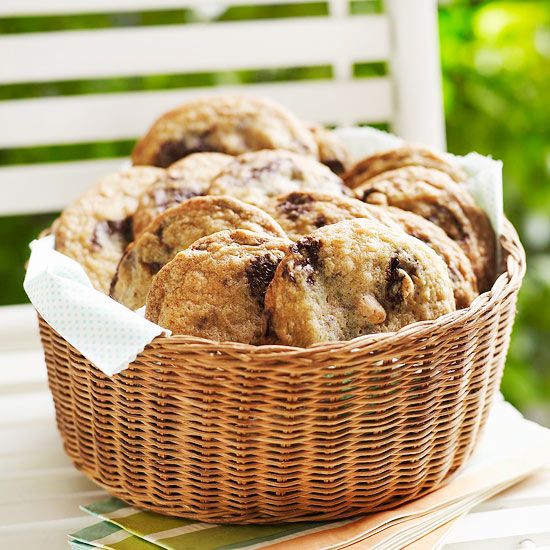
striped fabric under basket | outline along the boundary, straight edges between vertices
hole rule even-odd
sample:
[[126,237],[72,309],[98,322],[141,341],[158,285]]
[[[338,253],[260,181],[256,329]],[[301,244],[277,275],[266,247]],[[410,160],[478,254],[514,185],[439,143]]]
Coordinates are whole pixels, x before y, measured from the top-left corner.
[[40,318],[40,328],[58,425],[67,452],[77,467],[113,495],[139,508],[212,523],[265,523],[327,520],[355,516],[391,507],[436,489],[470,457],[499,385],[515,313],[516,298],[525,269],[525,255],[513,227],[506,221],[501,241],[504,268],[491,290],[478,297],[470,307],[431,321],[412,324],[395,333],[363,336],[352,341],[323,344],[304,349],[214,342],[185,336],[157,337],[126,370],[109,379]]

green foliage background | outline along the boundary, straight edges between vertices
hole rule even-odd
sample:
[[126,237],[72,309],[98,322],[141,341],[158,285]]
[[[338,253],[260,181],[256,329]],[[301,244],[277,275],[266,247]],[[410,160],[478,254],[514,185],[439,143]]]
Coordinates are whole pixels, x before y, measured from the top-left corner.
[[[439,13],[441,53],[449,151],[460,154],[474,150],[504,160],[504,188],[506,213],[519,231],[528,253],[528,271],[518,305],[519,310],[503,382],[503,391],[509,400],[532,416],[550,425],[550,60],[550,0],[484,1],[448,0],[441,3]],[[83,94],[256,82],[331,77],[330,66],[274,70],[142,76],[37,84],[19,83],[0,87],[0,100],[62,95]],[[188,10],[122,14],[8,18],[0,19],[0,34],[122,26],[192,23],[205,16]],[[21,216],[0,219],[0,305],[26,301],[21,285],[28,241],[53,220],[53,215]],[[127,155],[131,149],[132,141],[0,150],[0,165]],[[217,15],[218,20],[326,15],[327,7],[323,1],[313,4],[233,8]],[[384,63],[359,64],[354,69],[356,77],[367,77],[385,73]],[[364,0],[351,2],[353,13],[377,12],[381,9],[379,0]],[[0,201],[3,189],[0,181]]]

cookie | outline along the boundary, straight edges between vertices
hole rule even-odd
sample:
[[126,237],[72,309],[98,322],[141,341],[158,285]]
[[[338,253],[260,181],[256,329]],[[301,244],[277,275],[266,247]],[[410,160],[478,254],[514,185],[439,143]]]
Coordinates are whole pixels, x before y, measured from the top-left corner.
[[419,240],[381,224],[362,219],[341,222],[324,227],[296,242],[278,266],[265,297],[264,334],[268,339],[273,333],[282,344],[305,347],[320,342],[351,339],[364,334],[394,331],[413,322],[434,319],[455,309],[452,285],[444,262],[433,250]]
[[319,161],[331,169],[335,173],[339,175],[343,174],[351,165],[351,155],[345,143],[333,132],[316,123],[309,123],[309,128],[317,146]]
[[414,213],[387,206],[384,210],[386,215],[392,218],[408,234],[423,241],[441,257],[447,266],[453,289],[457,309],[468,307],[478,295],[477,280],[470,261],[463,250],[456,242],[449,238],[445,232],[433,223]]
[[198,239],[223,230],[244,229],[277,237],[286,238],[285,233],[277,223],[265,212],[253,206],[229,197],[204,196],[192,198],[168,210],[155,219],[126,250],[119,264],[111,285],[110,296],[131,309],[137,309],[145,304],[147,293],[154,275],[179,252],[187,248]]
[[362,218],[380,222],[391,226],[397,231],[400,227],[383,208],[367,204],[351,197],[337,196],[309,191],[298,191],[276,197],[268,206],[268,211],[281,226],[291,240],[297,240],[324,226],[351,219]]
[[292,241],[243,230],[219,232],[196,241],[191,247],[179,253],[159,271],[152,283],[147,299],[146,318],[178,334],[185,334],[220,341],[231,341],[254,344],[259,342],[262,332],[262,319],[265,293],[277,266]]
[[361,160],[343,175],[346,185],[351,188],[355,188],[370,179],[385,172],[408,166],[418,166],[426,168],[436,169],[446,174],[456,182],[463,182],[467,177],[460,167],[454,164],[444,156],[424,147],[416,145],[407,145],[375,154]]
[[344,195],[346,191],[340,178],[328,168],[312,158],[281,150],[274,151],[266,150],[244,154],[236,158],[222,170],[213,180],[208,191],[212,195],[228,195],[265,209],[276,196],[294,191],[308,190],[315,191],[336,195]]
[[234,158],[220,153],[195,153],[183,158],[167,168],[166,177],[144,191],[140,197],[138,207],[133,217],[134,238],[138,236],[159,214],[189,198],[206,194],[208,188],[213,177],[227,164]]
[[479,290],[483,292],[492,286],[495,276],[495,236],[485,212],[475,204],[471,196],[443,172],[416,166],[402,168],[384,173],[362,184],[354,190],[357,198],[368,203],[393,206],[413,212],[427,219],[443,229],[447,235],[461,247],[471,262],[477,281]]
[[247,96],[211,96],[188,101],[175,109],[166,113],[156,121],[145,136],[137,143],[132,154],[132,162],[136,165],[150,165],[167,167],[179,159],[196,152],[218,152],[233,155],[239,155],[246,152],[264,149],[286,149],[300,154],[316,156],[317,152],[316,145],[307,127],[291,113],[281,106],[271,101]]
[[165,170],[152,167],[134,167],[114,173],[102,178],[71,205],[65,209],[55,226],[56,250],[74,259],[82,265],[95,288],[103,292],[107,293],[118,263],[126,247],[133,237],[132,218],[138,204],[138,198],[144,190],[165,176]]

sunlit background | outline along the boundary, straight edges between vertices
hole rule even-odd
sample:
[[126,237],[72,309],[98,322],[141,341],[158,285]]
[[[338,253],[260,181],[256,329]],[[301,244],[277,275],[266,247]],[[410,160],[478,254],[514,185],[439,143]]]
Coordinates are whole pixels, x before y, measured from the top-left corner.
[[[528,271],[520,297],[516,322],[502,388],[506,397],[529,416],[550,426],[550,1],[455,1],[441,1],[439,16],[448,146],[451,152],[462,154],[474,150],[504,160],[505,211],[519,232],[528,253]],[[330,66],[287,69],[100,79],[0,86],[0,100],[38,97],[217,85],[242,82],[259,82],[330,77]],[[0,19],[0,33],[7,33],[187,23],[213,18],[225,20],[326,15],[327,7],[323,1],[315,4],[235,7],[222,12],[203,10],[199,13],[189,10],[92,15],[9,18]],[[27,243],[56,216],[48,215],[0,218],[0,305],[26,302],[22,287],[23,265],[27,256]],[[104,157],[116,157],[129,154],[133,141],[114,142],[0,150],[0,165]],[[382,63],[357,64],[354,69],[357,79],[386,73],[387,67]],[[350,3],[355,13],[375,12],[381,9],[379,1],[368,0]]]

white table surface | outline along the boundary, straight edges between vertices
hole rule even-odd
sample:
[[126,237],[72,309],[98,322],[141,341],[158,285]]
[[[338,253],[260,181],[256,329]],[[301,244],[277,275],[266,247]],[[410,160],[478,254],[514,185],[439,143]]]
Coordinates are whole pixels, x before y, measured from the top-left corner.
[[[46,370],[38,339],[36,322],[33,311],[26,306],[0,308],[0,549],[24,550],[28,549],[55,550],[68,548],[66,534],[98,521],[79,511],[79,505],[100,499],[107,494],[78,472],[65,455],[55,424],[53,404],[47,387]],[[545,470],[477,507],[457,523],[448,533],[443,547],[447,550],[501,550],[517,548],[550,550],[550,464]]]

